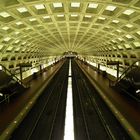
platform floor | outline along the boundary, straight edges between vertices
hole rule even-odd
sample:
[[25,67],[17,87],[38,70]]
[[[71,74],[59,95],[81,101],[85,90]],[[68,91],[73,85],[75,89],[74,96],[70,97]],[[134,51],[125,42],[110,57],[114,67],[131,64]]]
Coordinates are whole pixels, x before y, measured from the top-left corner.
[[30,81],[30,88],[28,89],[18,97],[15,99],[10,101],[10,103],[6,103],[4,106],[4,108],[1,108],[0,113],[0,136],[2,133],[14,119],[26,105],[33,97],[36,93],[37,89],[38,91],[44,83],[49,82],[53,75],[61,66],[63,62],[62,60],[61,62],[57,63],[57,64],[52,66],[48,68],[46,68],[46,70],[41,74],[43,75],[38,75],[37,78]]
[[[84,70],[85,70],[101,89],[104,93],[104,94],[112,103],[117,109],[131,125],[139,135],[140,133],[140,103],[137,102],[133,99],[126,97],[125,94],[121,94],[117,92],[109,86],[109,82],[107,78],[104,77],[100,74],[94,70],[89,66],[84,64],[85,63],[79,63]],[[37,90],[41,87],[44,82],[47,82],[47,79],[53,74],[55,70],[59,69],[62,63],[59,63],[54,66],[50,68],[36,79],[31,81],[31,88],[30,88],[23,94],[13,102],[11,102],[5,106],[4,110],[0,111],[0,134],[2,133],[4,129],[8,126],[22,109],[30,100],[36,93]]]
[[[104,77],[92,68],[87,64],[81,63],[80,61],[80,66],[84,69],[96,83],[101,89],[104,93],[104,94],[108,99],[115,107],[117,110],[115,111],[119,111],[123,116],[129,123],[139,135],[140,137],[140,103],[135,101],[135,100],[130,97],[126,97],[126,96],[125,92],[124,94],[119,93],[113,89],[113,88],[109,86],[109,81],[108,79]],[[130,131],[131,133],[131,129],[130,127]]]

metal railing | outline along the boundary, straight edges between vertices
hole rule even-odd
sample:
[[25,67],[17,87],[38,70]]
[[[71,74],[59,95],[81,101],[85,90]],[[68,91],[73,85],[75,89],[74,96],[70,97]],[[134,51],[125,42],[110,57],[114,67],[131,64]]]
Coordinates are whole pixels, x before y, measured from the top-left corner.
[[140,60],[139,60],[137,61],[136,61],[130,66],[125,70],[124,71],[121,75],[121,76],[118,77],[115,81],[109,80],[109,85],[111,86],[115,86],[119,81],[120,83],[120,80],[124,78],[132,69],[138,67],[136,64],[136,63],[140,63]]
[[16,74],[11,73],[10,70],[7,69],[4,65],[0,64],[1,68],[2,66],[2,71],[3,71],[9,75],[13,77],[12,78],[25,88],[28,88],[29,86],[29,84],[26,84],[22,82],[19,78],[14,75]]

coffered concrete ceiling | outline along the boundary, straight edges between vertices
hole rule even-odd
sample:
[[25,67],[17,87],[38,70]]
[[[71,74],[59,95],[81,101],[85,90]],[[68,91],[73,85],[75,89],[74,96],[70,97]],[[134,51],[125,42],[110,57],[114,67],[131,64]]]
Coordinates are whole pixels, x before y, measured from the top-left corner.
[[55,56],[60,55],[67,51],[72,51],[76,52],[81,55],[85,55],[107,60],[107,59],[112,60],[122,61],[128,63],[140,59],[140,0],[76,0],[78,1],[70,0],[1,0],[0,3],[0,62],[4,63],[8,62],[16,64],[22,61],[29,61],[31,58],[34,61],[39,58],[43,58],[45,56]]

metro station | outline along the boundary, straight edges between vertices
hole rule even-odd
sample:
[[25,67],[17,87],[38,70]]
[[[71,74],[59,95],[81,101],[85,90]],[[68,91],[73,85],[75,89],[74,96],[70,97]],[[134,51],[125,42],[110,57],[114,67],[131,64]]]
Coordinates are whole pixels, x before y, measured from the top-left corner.
[[48,0],[0,0],[0,140],[140,140],[140,0]]

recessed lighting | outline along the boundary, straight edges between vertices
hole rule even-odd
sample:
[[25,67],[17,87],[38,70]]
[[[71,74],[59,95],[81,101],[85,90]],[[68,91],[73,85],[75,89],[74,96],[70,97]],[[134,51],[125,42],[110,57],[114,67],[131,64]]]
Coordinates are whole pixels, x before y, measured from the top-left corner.
[[130,15],[135,12],[134,10],[130,9],[126,10],[123,12],[123,14],[128,15]]
[[120,33],[123,31],[119,30],[115,30]]
[[119,41],[123,41],[123,39],[122,38],[118,38]]
[[140,47],[140,42],[133,42],[133,43],[136,47]]
[[57,17],[64,17],[64,15],[57,15]]
[[78,17],[78,15],[76,14],[72,14],[71,17]]
[[21,32],[16,31],[18,32],[15,32],[16,36],[17,35]]
[[93,16],[89,15],[85,15],[85,18],[91,18]]
[[25,7],[21,7],[16,9],[21,13],[27,12],[28,11]]
[[120,45],[118,45],[118,48],[120,49],[124,48]]
[[42,4],[38,4],[34,6],[37,10],[45,9],[45,6]]
[[3,30],[8,30],[10,28],[7,26],[2,27]]
[[62,3],[58,2],[59,3],[53,3],[53,7],[56,8],[61,8],[62,7]]
[[43,16],[44,19],[49,19],[51,17],[49,16]]
[[20,49],[20,47],[19,47],[15,49],[15,51],[19,51]]
[[139,35],[140,35],[140,31],[135,32]]
[[124,44],[125,48],[131,48],[129,44]]
[[11,38],[10,37],[7,37],[3,39],[5,40],[3,41],[7,41],[6,42],[10,40]]
[[94,3],[89,3],[88,8],[97,8],[98,6],[98,4]]
[[25,45],[27,42],[24,41],[22,44],[23,45]]
[[112,20],[113,23],[119,23],[119,21],[117,20]]
[[116,43],[116,41],[114,40],[110,40],[114,43]]
[[132,36],[128,34],[125,36],[129,39],[133,38],[132,37]]
[[98,17],[98,19],[103,20],[107,19],[104,17]]
[[1,12],[0,15],[1,16],[5,18],[9,17],[11,15],[9,13],[5,12]]
[[80,7],[80,3],[78,2],[72,2],[71,5],[71,7],[75,7],[76,8]]
[[15,23],[18,25],[20,25],[24,24],[20,21]]
[[33,22],[31,21],[36,21],[36,18],[32,18],[28,20],[30,21]]
[[[0,45],[0,51],[3,47],[3,45]],[[1,66],[0,69],[1,71]]]
[[112,6],[110,5],[106,7],[106,10],[110,11],[114,11],[116,8],[116,6]]
[[15,42],[16,44],[21,40],[16,40]]
[[10,51],[14,48],[11,46],[10,46],[6,49],[9,51]]
[[132,24],[128,24],[124,26],[127,26],[125,27],[131,28],[134,26]]

